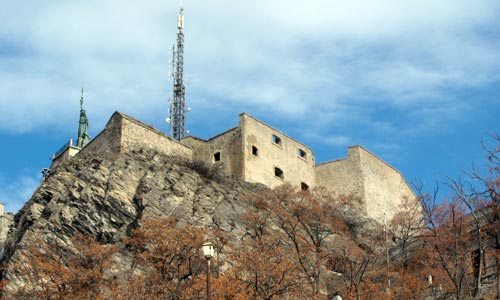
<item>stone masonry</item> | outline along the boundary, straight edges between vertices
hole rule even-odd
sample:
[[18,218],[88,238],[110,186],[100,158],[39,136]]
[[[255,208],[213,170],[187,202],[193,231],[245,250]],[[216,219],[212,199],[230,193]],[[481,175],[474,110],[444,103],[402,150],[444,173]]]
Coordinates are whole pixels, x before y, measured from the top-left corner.
[[[316,165],[313,151],[309,147],[245,113],[240,114],[238,126],[206,140],[190,136],[185,138],[179,142],[154,128],[122,113],[115,112],[102,132],[80,151],[84,153],[97,153],[108,152],[115,153],[147,148],[154,149],[163,153],[183,157],[190,160],[200,160],[210,165],[217,165],[225,175],[231,176],[250,182],[262,183],[270,187],[275,187],[286,182],[304,190],[317,186],[323,186],[337,194],[354,195],[362,199],[362,209],[367,216],[381,223],[386,217],[389,221],[400,209],[404,199],[415,199],[415,196],[403,177],[397,170],[359,145],[348,148],[348,157]],[[58,155],[53,161],[51,168],[72,157],[68,155]]]

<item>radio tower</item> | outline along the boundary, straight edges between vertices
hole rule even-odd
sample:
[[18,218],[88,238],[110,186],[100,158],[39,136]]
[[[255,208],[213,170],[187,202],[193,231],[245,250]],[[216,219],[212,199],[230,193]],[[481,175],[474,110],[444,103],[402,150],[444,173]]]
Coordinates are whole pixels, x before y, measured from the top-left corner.
[[183,67],[184,45],[184,36],[183,31],[184,23],[182,1],[178,17],[177,24],[178,31],[177,36],[177,46],[174,45],[172,49],[172,66],[173,88],[173,98],[169,99],[170,103],[169,112],[170,115],[166,122],[170,124],[171,134],[173,138],[179,141],[184,137],[185,130],[184,128],[186,108],[185,107],[185,88],[183,80]]

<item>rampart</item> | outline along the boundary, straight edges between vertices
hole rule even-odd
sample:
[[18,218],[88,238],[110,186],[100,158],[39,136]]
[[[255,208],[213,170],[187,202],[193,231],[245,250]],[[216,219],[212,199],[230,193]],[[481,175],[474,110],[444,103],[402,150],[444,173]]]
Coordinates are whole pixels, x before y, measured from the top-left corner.
[[251,182],[260,182],[272,187],[288,182],[295,186],[305,189],[315,186],[315,173],[314,168],[315,160],[314,155],[309,147],[297,141],[283,133],[256,119],[247,114],[240,114],[239,121],[239,126],[242,131],[242,141],[243,143],[242,160],[244,164],[243,180]]
[[182,143],[189,146],[193,149],[193,158],[203,161],[209,164],[218,164],[225,175],[241,178],[243,173],[243,164],[241,159],[242,155],[241,136],[241,129],[237,127],[220,134],[207,140],[203,140],[195,137],[188,137],[182,140]]
[[[115,112],[112,116],[102,132],[83,148],[79,153],[90,153],[109,152],[114,153],[149,148],[171,155],[200,160],[209,165],[218,166],[225,174],[250,182],[262,183],[272,188],[287,182],[304,190],[317,186],[323,186],[338,194],[358,196],[362,201],[360,209],[368,216],[380,222],[386,217],[390,220],[400,208],[404,198],[414,199],[414,195],[401,174],[385,162],[360,146],[348,147],[348,157],[316,165],[314,154],[309,147],[245,113],[240,114],[238,126],[206,140],[194,137],[186,137],[180,143],[154,128],[122,113]],[[57,164],[71,157],[61,156]]]
[[167,136],[166,134],[154,128],[124,114],[115,111],[102,132],[81,150],[82,153],[112,152],[116,153],[141,149],[147,148],[156,150],[166,154],[184,157],[191,159],[193,155],[192,149]]
[[361,160],[361,167],[364,183],[364,201],[367,211],[367,215],[377,220],[382,223],[384,219],[384,213],[387,220],[391,220],[396,212],[401,211],[405,199],[415,199],[415,196],[400,172],[395,169],[384,161],[374,155],[370,152],[361,147],[358,147]]
[[353,146],[348,148],[348,157],[334,161],[323,163],[316,166],[316,181],[317,185],[326,187],[338,194],[351,194],[361,197],[362,200],[364,213],[370,217],[382,223],[385,217],[388,220],[392,219],[395,213],[401,210],[404,199],[415,199],[415,196],[403,177],[398,171],[384,161],[362,147],[358,146]]

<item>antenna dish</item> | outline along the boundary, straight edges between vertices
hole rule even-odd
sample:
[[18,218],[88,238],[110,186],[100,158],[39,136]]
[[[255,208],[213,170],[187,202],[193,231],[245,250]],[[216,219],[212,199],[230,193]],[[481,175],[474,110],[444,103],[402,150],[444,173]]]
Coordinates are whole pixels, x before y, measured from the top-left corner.
[[171,122],[171,118],[167,117],[165,120],[166,123],[170,124]]
[[188,107],[187,110],[188,112],[191,111],[191,107]]

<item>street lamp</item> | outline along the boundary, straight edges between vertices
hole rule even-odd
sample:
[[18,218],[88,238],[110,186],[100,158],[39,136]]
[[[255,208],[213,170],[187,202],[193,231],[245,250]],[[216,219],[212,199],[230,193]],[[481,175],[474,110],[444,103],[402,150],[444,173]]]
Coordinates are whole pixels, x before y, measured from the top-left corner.
[[212,243],[208,241],[203,244],[202,248],[204,257],[206,258],[207,263],[207,267],[206,271],[207,275],[207,300],[210,300],[210,259],[213,257],[214,253],[214,248]]

